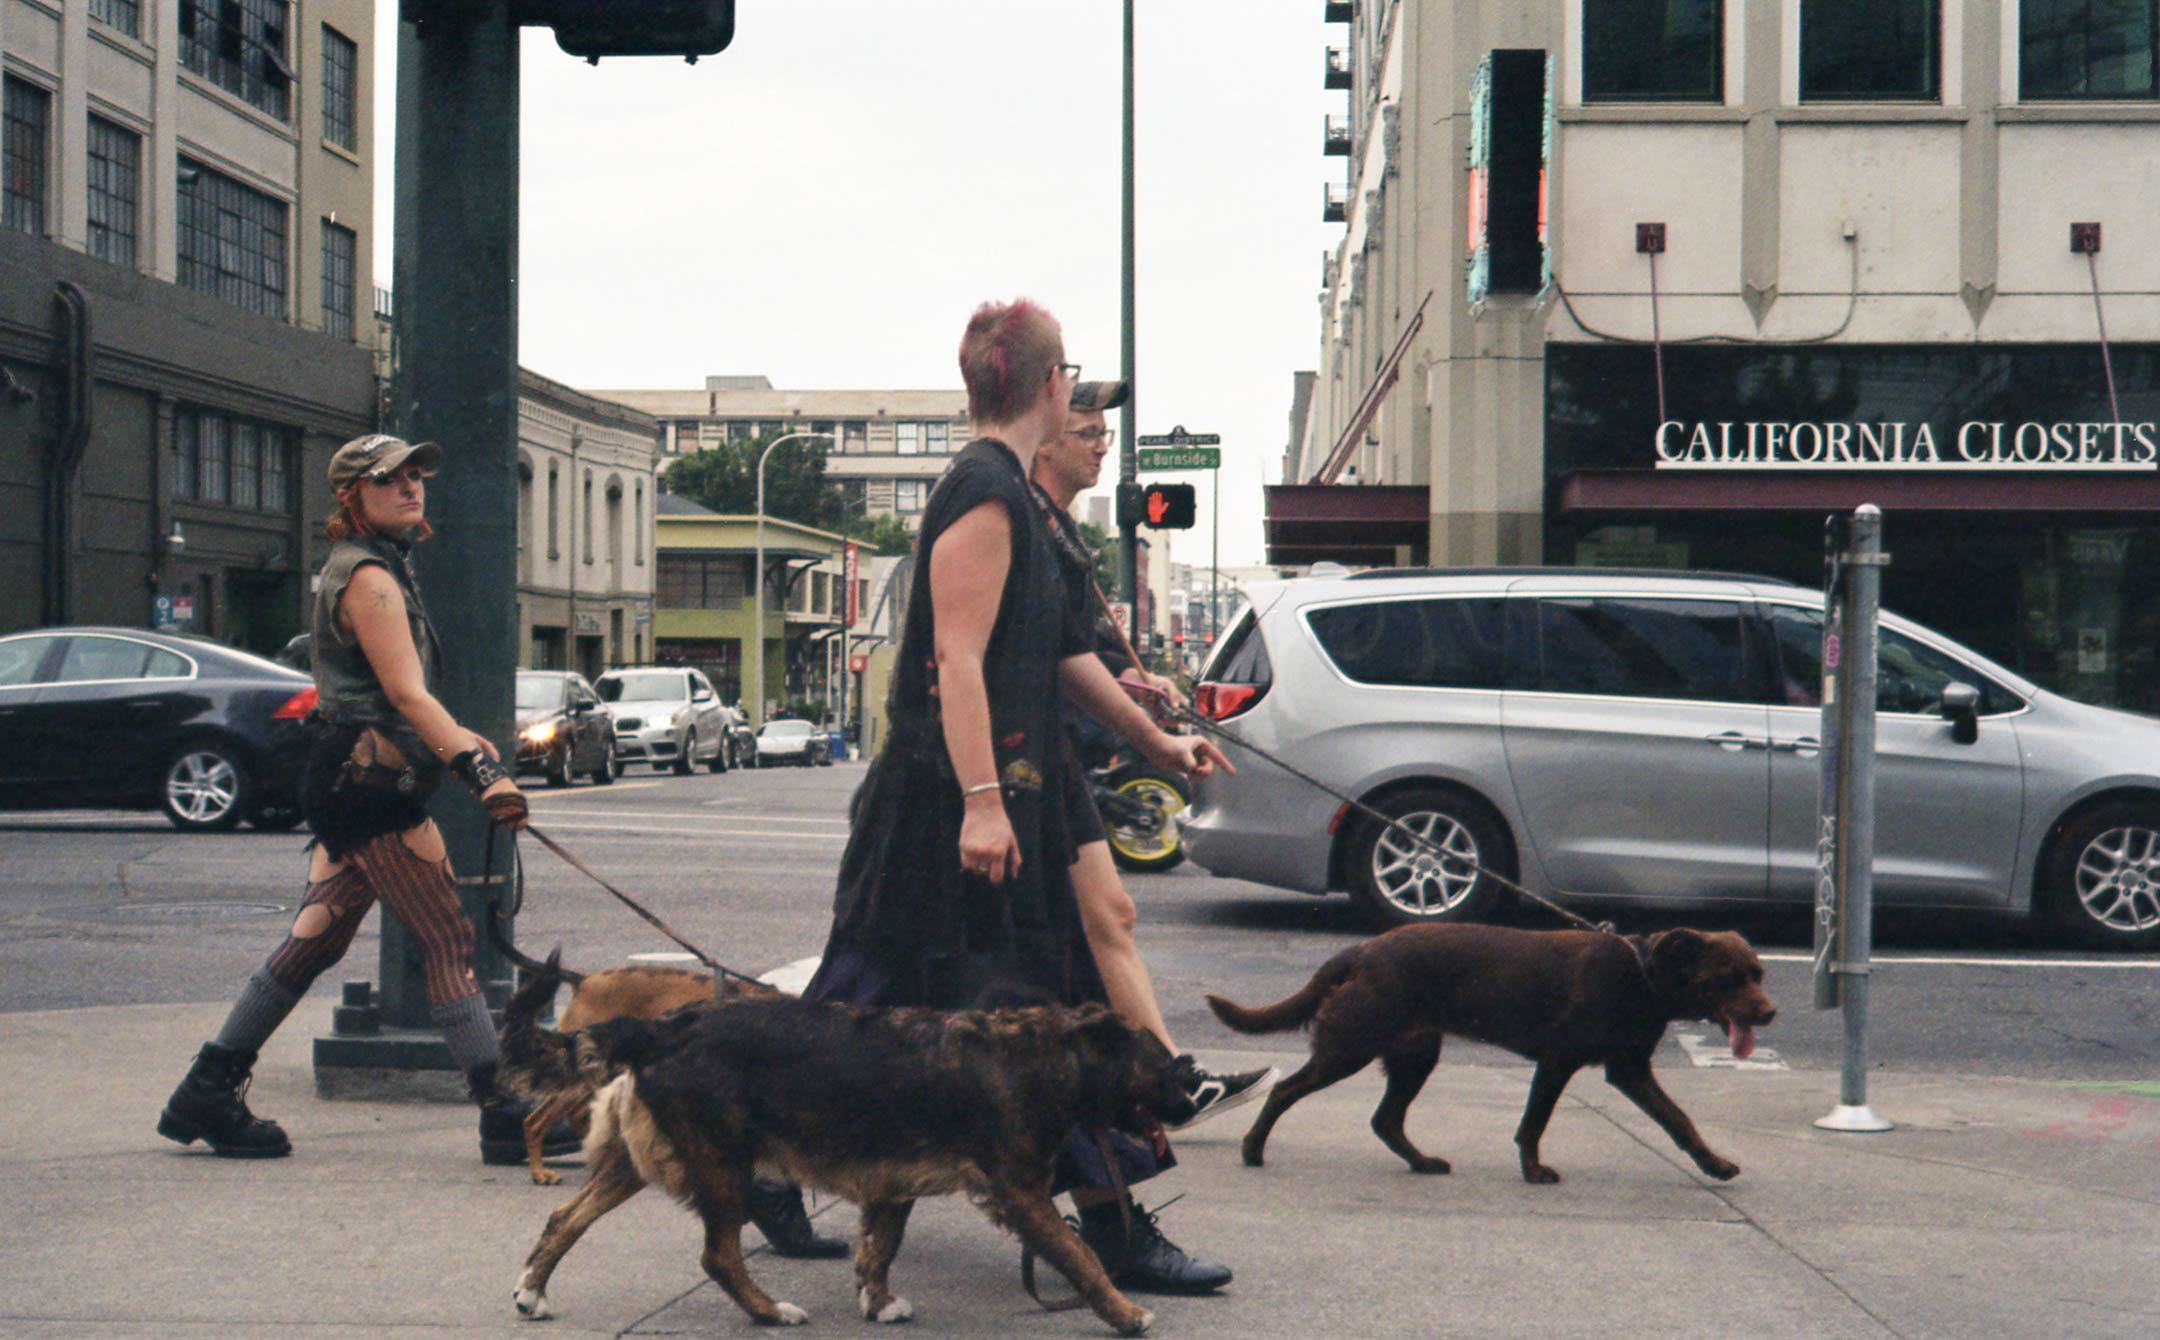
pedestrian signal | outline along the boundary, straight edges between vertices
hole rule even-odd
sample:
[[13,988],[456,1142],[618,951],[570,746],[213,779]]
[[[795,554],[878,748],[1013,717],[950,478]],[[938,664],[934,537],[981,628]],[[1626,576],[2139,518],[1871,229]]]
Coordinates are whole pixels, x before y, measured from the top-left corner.
[[1192,484],[1150,484],[1144,489],[1142,523],[1154,529],[1185,529],[1194,526],[1196,513],[1195,490]]

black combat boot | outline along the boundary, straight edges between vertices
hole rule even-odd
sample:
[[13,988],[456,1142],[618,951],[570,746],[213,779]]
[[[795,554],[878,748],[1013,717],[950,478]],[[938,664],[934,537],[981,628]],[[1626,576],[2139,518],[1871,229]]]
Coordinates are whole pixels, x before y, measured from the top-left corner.
[[1206,1294],[1230,1284],[1234,1274],[1228,1267],[1191,1256],[1163,1235],[1155,1217],[1127,1196],[1123,1212],[1115,1201],[1081,1209],[1079,1234],[1101,1262],[1114,1283],[1122,1290],[1161,1294]]
[[[513,1166],[526,1162],[524,1122],[532,1110],[531,1101],[502,1093],[495,1084],[496,1065],[487,1063],[466,1071],[469,1092],[480,1110],[480,1139],[483,1162],[488,1165]],[[548,1127],[542,1141],[542,1157],[562,1157],[579,1151],[583,1141],[567,1118],[559,1118]]]
[[207,1042],[197,1055],[187,1075],[169,1098],[156,1127],[160,1135],[185,1145],[202,1138],[216,1156],[232,1158],[270,1158],[287,1156],[291,1151],[290,1140],[276,1123],[253,1116],[243,1099],[256,1056]]
[[809,1220],[799,1186],[754,1178],[747,1206],[752,1221],[764,1236],[772,1252],[782,1257],[812,1259],[826,1259],[847,1256],[852,1249],[847,1241],[818,1234]]

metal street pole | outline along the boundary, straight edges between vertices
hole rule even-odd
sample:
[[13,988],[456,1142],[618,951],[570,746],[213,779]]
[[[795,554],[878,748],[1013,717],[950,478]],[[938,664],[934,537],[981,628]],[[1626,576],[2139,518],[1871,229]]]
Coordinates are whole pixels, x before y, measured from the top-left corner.
[[[1135,157],[1134,0],[1125,0],[1123,11],[1123,38],[1121,276],[1121,350],[1120,375],[1130,390],[1121,411],[1120,441],[1119,498],[1122,504],[1137,488],[1137,463],[1135,269]],[[1120,528],[1119,590],[1128,607],[1128,636],[1136,646],[1140,638],[1141,614],[1138,593],[1138,518],[1121,505]]]
[[753,647],[755,696],[753,701],[754,725],[761,728],[765,720],[765,623],[763,573],[764,567],[765,467],[772,450],[789,441],[801,439],[833,440],[831,434],[802,432],[785,435],[768,444],[760,454],[757,469],[756,494],[756,554],[753,573],[755,597],[754,608]]
[[1220,463],[1212,470],[1213,494],[1211,529],[1211,577],[1209,615],[1209,634],[1211,646],[1214,639],[1214,632],[1219,616],[1219,537],[1221,516],[1220,509]]
[[1880,1132],[1893,1128],[1867,1104],[1868,1014],[1873,911],[1872,898],[1876,765],[1877,641],[1881,570],[1889,560],[1881,547],[1882,514],[1870,503],[1852,513],[1842,553],[1833,553],[1834,590],[1826,606],[1824,728],[1835,731],[1836,756],[1824,766],[1824,835],[1834,843],[1831,865],[1834,881],[1833,921],[1827,929],[1818,919],[1818,941],[1830,932],[1819,956],[1843,1016],[1844,1047],[1839,1103],[1814,1125],[1840,1132]]

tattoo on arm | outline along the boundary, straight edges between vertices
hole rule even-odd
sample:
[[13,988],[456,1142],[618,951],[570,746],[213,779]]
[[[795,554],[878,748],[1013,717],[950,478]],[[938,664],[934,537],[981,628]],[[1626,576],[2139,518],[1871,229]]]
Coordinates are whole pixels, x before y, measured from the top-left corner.
[[387,592],[382,591],[378,591],[375,596],[374,602],[378,607],[387,605]]

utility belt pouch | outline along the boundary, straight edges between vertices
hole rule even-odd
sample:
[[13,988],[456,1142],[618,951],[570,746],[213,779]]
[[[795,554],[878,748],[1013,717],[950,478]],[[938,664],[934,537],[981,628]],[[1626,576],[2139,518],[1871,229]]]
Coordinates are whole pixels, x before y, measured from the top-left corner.
[[496,762],[479,749],[469,749],[450,759],[450,768],[468,787],[476,797],[480,796],[491,786],[506,779],[508,775]]
[[407,761],[403,752],[382,733],[371,727],[362,727],[339,773],[342,784],[364,789],[391,792],[401,796],[413,796],[419,794],[420,782],[417,770]]

